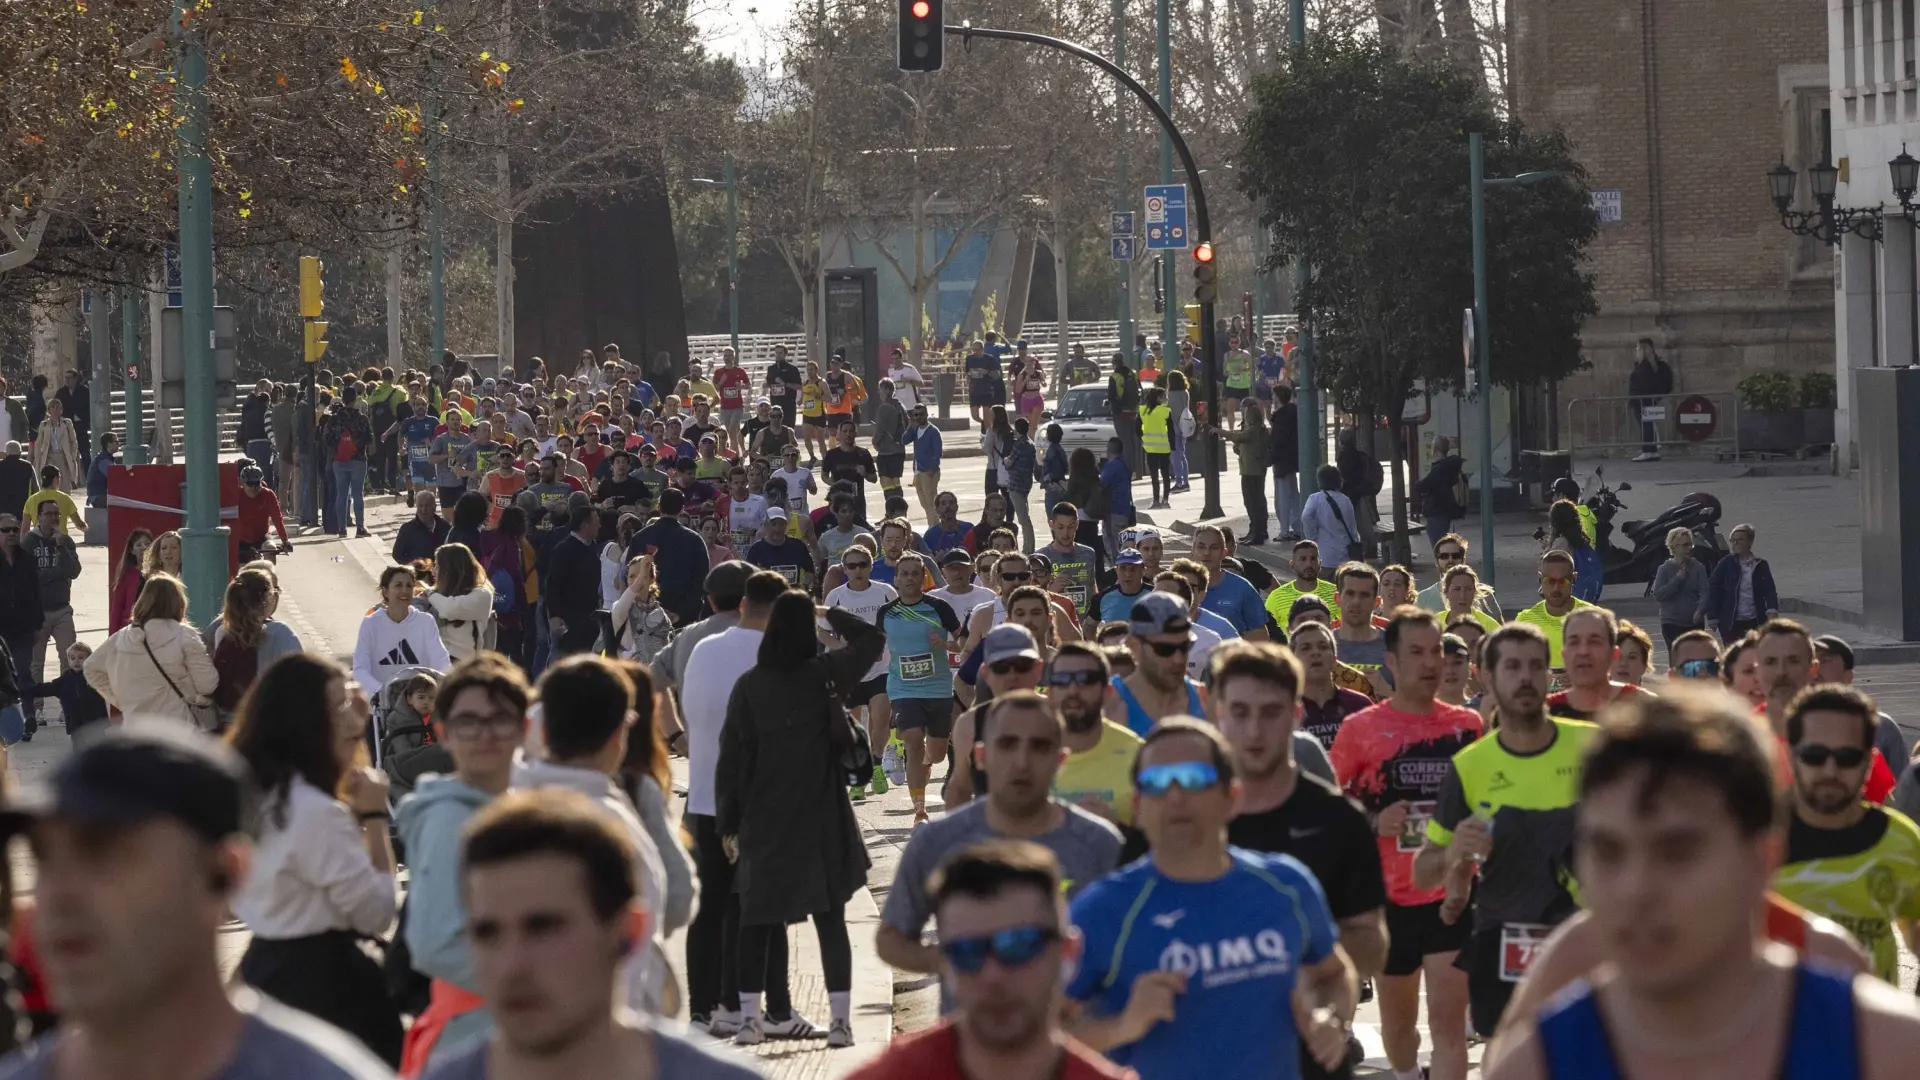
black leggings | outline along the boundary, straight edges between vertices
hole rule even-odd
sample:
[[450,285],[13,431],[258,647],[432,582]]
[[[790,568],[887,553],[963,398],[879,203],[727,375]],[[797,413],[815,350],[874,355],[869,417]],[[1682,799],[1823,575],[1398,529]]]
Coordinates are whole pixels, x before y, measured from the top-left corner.
[[[852,976],[851,947],[842,904],[812,915],[823,960],[823,977],[829,993],[850,991]],[[741,925],[739,932],[739,974],[740,990],[743,995],[757,995],[764,989],[766,964],[754,960],[766,956],[775,934],[784,938],[786,927],[778,924]]]
[[1171,453],[1147,453],[1146,457],[1154,501],[1159,502],[1162,498],[1163,490],[1170,495],[1171,489],[1170,471]]

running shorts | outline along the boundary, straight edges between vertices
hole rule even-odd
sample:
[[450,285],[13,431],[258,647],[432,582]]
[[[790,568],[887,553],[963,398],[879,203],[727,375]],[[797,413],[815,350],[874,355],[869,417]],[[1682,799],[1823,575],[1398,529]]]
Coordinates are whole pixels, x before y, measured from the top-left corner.
[[1460,919],[1450,926],[1440,920],[1441,900],[1428,904],[1404,906],[1389,902],[1386,906],[1386,921],[1389,938],[1389,952],[1381,974],[1389,976],[1406,976],[1420,971],[1425,956],[1456,951],[1467,945],[1471,932],[1472,912],[1463,911]]
[[893,726],[899,730],[922,729],[927,737],[945,739],[951,737],[954,719],[952,698],[904,698],[891,701]]
[[900,479],[904,474],[905,453],[885,454],[876,455],[876,464],[878,475],[883,478]]

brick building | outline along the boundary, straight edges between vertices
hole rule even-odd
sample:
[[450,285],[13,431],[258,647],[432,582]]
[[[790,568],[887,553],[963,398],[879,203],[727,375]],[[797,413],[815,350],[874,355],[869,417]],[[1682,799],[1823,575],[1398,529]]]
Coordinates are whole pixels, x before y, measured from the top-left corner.
[[1828,146],[1827,5],[1800,0],[1727,0],[1718,4],[1668,0],[1518,0],[1513,6],[1513,74],[1517,114],[1534,126],[1559,126],[1569,134],[1599,202],[1618,203],[1619,220],[1605,221],[1592,249],[1600,312],[1585,327],[1584,345],[1591,368],[1560,386],[1561,446],[1636,441],[1623,405],[1575,401],[1624,394],[1638,338],[1651,338],[1674,369],[1676,391],[1726,394],[1750,372],[1832,370],[1835,350],[1833,261],[1828,247],[1780,228],[1763,172],[1782,158],[1801,169],[1819,160]]

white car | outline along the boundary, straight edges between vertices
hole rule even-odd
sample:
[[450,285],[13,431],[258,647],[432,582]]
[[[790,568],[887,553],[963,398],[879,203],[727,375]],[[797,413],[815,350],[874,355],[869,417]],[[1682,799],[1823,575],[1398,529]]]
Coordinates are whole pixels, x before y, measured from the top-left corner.
[[[1062,447],[1069,452],[1082,447],[1090,448],[1098,459],[1104,459],[1109,439],[1116,437],[1112,414],[1107,402],[1108,386],[1105,381],[1072,386],[1062,393],[1052,413],[1052,422],[1060,424],[1063,433]],[[1154,384],[1147,382],[1142,385],[1143,392]]]

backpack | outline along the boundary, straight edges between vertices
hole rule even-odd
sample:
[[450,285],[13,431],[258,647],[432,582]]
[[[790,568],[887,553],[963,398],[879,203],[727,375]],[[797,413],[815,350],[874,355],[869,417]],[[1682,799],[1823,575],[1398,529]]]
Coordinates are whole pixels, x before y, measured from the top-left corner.
[[258,651],[242,644],[238,639],[222,628],[213,656],[213,664],[219,676],[219,683],[211,698],[221,709],[230,711],[236,709],[246,691],[258,675]]

